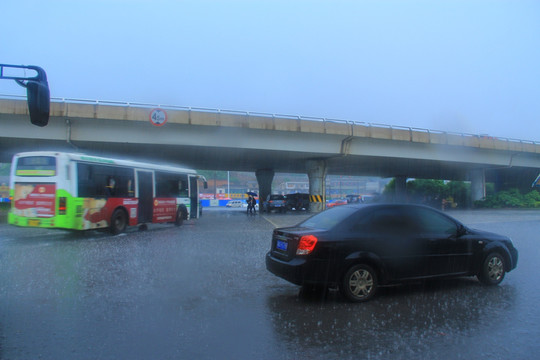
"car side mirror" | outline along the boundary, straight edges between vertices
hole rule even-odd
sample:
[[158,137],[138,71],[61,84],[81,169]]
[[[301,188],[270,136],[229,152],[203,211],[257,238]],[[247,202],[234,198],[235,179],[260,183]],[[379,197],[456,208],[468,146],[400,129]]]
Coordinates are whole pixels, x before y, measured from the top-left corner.
[[460,237],[466,234],[467,232],[467,231],[466,227],[461,224],[459,226],[458,224],[457,233],[457,237]]

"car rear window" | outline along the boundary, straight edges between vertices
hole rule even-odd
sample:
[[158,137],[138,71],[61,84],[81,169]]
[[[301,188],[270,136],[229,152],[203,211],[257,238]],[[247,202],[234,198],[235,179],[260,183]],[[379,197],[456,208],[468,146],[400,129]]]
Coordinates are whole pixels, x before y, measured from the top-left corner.
[[342,206],[329,209],[311,217],[306,220],[299,225],[305,227],[315,228],[324,230],[328,230],[334,227],[342,222],[358,210],[357,208],[353,208],[345,206]]

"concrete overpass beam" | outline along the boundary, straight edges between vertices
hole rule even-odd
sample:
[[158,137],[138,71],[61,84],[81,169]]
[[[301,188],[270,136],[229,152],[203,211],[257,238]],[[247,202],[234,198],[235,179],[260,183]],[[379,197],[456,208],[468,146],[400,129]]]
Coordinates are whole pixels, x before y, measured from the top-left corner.
[[257,179],[259,190],[259,209],[262,213],[263,209],[263,204],[267,197],[267,196],[271,194],[271,188],[273,180],[274,174],[274,169],[258,169],[255,174]]
[[407,198],[406,184],[407,178],[408,177],[400,175],[395,177],[395,201],[398,202],[406,202]]
[[309,191],[311,196],[315,196],[315,199],[322,200],[314,202],[310,201],[310,206],[309,210],[312,212],[320,212],[324,210],[326,201],[325,194],[325,180],[327,172],[326,160],[308,160],[306,163],[306,168],[309,180]]
[[469,171],[469,176],[471,183],[471,199],[473,203],[477,200],[481,200],[485,198],[486,194],[485,177],[485,173],[484,169],[478,169]]

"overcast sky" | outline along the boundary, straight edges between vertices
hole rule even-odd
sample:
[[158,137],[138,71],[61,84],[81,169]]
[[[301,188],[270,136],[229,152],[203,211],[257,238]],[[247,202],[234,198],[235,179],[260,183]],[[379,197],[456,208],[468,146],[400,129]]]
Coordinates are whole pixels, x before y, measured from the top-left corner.
[[[3,0],[0,9],[0,63],[38,65],[47,71],[52,97],[138,102],[332,118],[540,141],[540,1],[453,0],[403,1],[232,1],[100,0],[94,1],[60,0]],[[0,81],[0,94],[26,94],[14,81]]]

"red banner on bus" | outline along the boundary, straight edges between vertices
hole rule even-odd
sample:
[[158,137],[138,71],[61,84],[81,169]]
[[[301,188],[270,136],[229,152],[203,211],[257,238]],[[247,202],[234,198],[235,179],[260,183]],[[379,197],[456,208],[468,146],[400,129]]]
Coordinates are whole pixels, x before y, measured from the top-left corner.
[[56,188],[55,184],[15,184],[14,203],[15,204],[14,211],[18,216],[33,217],[53,217],[55,214],[55,200]]

